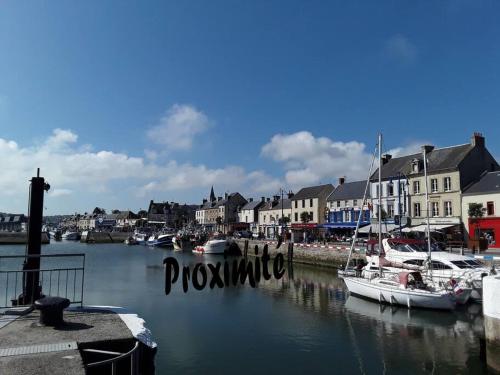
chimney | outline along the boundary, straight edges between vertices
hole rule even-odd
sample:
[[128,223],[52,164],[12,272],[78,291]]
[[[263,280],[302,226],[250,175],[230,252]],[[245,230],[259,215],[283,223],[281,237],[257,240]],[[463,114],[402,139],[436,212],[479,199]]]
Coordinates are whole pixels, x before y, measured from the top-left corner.
[[345,181],[345,176],[341,177],[340,176],[338,183],[339,185],[343,185]]
[[483,133],[475,132],[474,132],[471,138],[471,145],[474,147],[479,147],[484,148],[485,146],[485,139],[482,134]]
[[434,146],[430,145],[426,145],[422,146],[422,151],[426,150],[425,151],[427,155],[428,154],[430,153],[434,150]]
[[267,202],[270,202],[270,198],[267,198]]
[[249,198],[249,202],[253,202],[253,198]]
[[287,195],[288,199],[291,199],[294,195],[295,194],[291,191],[289,191]]
[[225,198],[227,201],[228,197],[228,193],[225,193]]
[[273,195],[273,200],[275,201],[279,201],[280,197],[279,195],[275,195],[274,197]]
[[388,154],[384,154],[382,157],[382,165],[384,165],[388,163],[392,158],[392,155]]
[[203,204],[207,203],[207,199],[203,199]]
[[261,197],[261,201],[264,202],[265,202],[265,197]]

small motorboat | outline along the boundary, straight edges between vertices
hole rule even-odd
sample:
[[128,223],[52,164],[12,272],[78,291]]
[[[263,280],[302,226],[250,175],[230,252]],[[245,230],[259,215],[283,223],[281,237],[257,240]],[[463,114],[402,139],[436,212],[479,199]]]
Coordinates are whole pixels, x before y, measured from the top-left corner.
[[151,236],[148,238],[147,243],[148,246],[159,247],[173,247],[173,245],[172,238],[176,235],[172,234],[159,234]]
[[69,231],[71,232],[66,232],[60,237],[64,240],[67,240],[76,241],[80,240],[81,236],[80,233],[76,232],[73,232]]
[[193,250],[194,253],[203,254],[223,254],[227,251],[229,247],[229,243],[227,239],[211,239],[206,242],[202,245],[200,246],[196,246]]

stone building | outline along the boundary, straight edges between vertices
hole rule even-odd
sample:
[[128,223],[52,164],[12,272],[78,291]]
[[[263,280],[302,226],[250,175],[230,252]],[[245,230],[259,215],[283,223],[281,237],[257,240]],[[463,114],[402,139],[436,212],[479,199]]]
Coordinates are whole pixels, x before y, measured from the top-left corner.
[[272,199],[268,198],[261,207],[258,212],[258,227],[259,233],[263,233],[266,238],[274,238],[281,234],[283,226],[290,227],[292,212],[292,206],[291,199],[294,195],[290,193],[283,201],[279,195],[274,196]]
[[[334,232],[345,234],[350,234],[356,227],[360,214],[361,216],[360,227],[370,224],[371,213],[370,208],[370,192],[367,188],[367,180],[350,182],[345,182],[345,178],[341,177],[337,186],[327,199],[327,213],[328,221],[322,226]],[[365,193],[365,189],[368,197],[363,205],[363,200]]]

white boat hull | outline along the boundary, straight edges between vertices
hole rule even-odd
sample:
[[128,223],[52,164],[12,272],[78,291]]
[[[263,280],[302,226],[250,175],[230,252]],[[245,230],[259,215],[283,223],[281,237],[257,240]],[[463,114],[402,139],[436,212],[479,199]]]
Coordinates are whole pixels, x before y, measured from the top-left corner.
[[394,304],[404,306],[411,308],[416,307],[423,308],[449,310],[453,310],[456,305],[455,297],[449,293],[435,293],[422,290],[402,289],[390,286],[384,286],[368,279],[352,277],[344,277],[344,281],[350,293],[363,297],[375,300],[384,303]]
[[192,251],[196,253],[207,254],[224,254],[228,247],[228,243],[227,240],[209,240],[202,246],[198,246]]

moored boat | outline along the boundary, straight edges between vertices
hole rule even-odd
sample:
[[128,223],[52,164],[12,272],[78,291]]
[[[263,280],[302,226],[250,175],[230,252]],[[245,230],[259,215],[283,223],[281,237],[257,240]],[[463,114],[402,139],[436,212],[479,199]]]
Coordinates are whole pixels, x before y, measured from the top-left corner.
[[81,236],[79,232],[76,232],[71,231],[63,233],[61,238],[64,240],[79,241]]
[[194,253],[203,254],[224,254],[227,250],[229,246],[227,239],[211,239],[206,242],[202,245],[200,246],[196,246],[193,250]]
[[156,235],[150,236],[148,240],[147,239],[147,244],[148,246],[159,247],[173,247],[172,239],[174,236],[174,234],[158,234]]
[[360,277],[344,277],[344,281],[350,293],[363,297],[378,301],[380,303],[385,303],[405,306],[409,308],[424,308],[448,310],[453,310],[456,305],[456,299],[453,292],[442,289],[436,289],[423,283],[422,277],[420,273],[416,271],[410,272],[400,272],[396,278],[388,277],[376,277],[371,279]]

